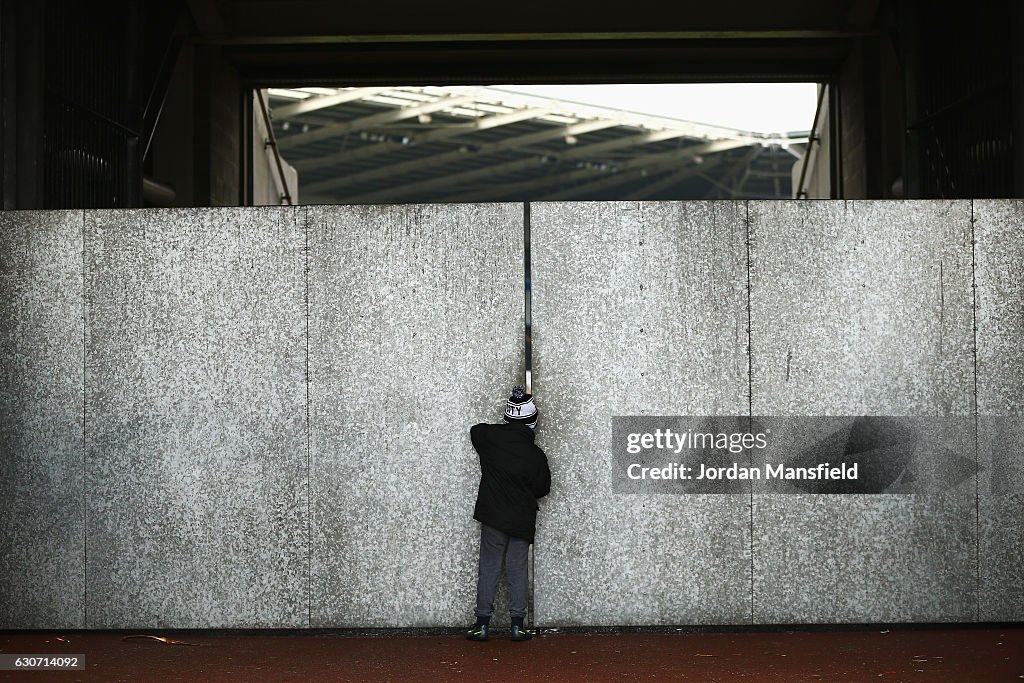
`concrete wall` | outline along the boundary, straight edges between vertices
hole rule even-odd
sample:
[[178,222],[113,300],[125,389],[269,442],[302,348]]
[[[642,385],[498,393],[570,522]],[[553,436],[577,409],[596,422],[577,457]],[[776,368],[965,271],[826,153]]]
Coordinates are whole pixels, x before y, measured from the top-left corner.
[[0,389],[0,628],[78,628],[85,625],[85,543],[83,415],[83,295],[82,264],[83,216],[81,212],[0,212]]
[[1024,274],[1020,265],[1024,255],[1024,201],[974,201],[976,249],[978,341],[977,352],[979,435],[979,463],[982,468],[979,484],[979,619],[989,621],[1024,621],[1024,535],[1024,446],[1024,305]]
[[521,205],[489,205],[358,207],[309,207],[308,212],[309,266],[309,381],[311,532],[310,626],[318,627],[456,626],[468,620],[474,601],[479,526],[472,519],[480,467],[467,435],[470,424],[499,420],[509,383],[522,376],[523,285],[523,213]]
[[[285,627],[453,626],[471,619],[477,538],[471,517],[477,469],[465,430],[473,422],[498,418],[503,393],[522,372],[522,205],[434,205],[135,211],[15,212],[0,214],[0,369],[0,628]],[[1022,619],[1021,450],[1024,430],[1005,417],[1021,417],[1021,202],[958,202],[734,202],[534,204],[532,211],[534,370],[541,420],[538,442],[548,453],[554,476],[552,496],[542,501],[535,558],[535,621],[542,626],[1012,620]],[[982,475],[929,495],[611,495],[609,430],[612,415],[751,414],[938,415],[956,428],[943,436],[977,460]]]
[[534,203],[531,224],[536,389],[541,415],[537,442],[547,450],[553,477],[552,494],[541,506],[535,560],[537,621],[543,625],[586,624],[746,623],[750,616],[750,496],[716,495],[611,495],[610,426],[613,415],[660,415],[747,414],[748,406],[747,315],[745,206],[742,202],[626,203]]
[[3,246],[0,275],[4,296],[0,332],[4,379],[0,401],[2,528],[0,628],[286,627],[457,625],[468,619],[474,598],[477,526],[471,516],[479,470],[466,431],[469,424],[499,418],[508,386],[522,373],[523,217],[522,205],[145,210],[0,213]]
[[296,627],[307,624],[307,495],[305,349],[304,223],[302,209],[172,209],[86,212],[86,515],[87,626],[113,628],[212,626]]
[[[751,242],[752,410],[754,415],[873,415],[970,417],[974,409],[971,207],[969,202],[749,202]],[[759,623],[904,621],[929,622],[973,620],[977,603],[975,483],[974,478],[941,495],[753,495],[754,620]],[[972,420],[953,420],[968,429],[969,455],[974,457]]]

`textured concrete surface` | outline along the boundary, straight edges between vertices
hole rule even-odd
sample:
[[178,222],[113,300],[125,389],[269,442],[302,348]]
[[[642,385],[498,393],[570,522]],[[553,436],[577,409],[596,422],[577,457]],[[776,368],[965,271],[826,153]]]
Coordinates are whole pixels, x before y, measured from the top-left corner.
[[1024,202],[1008,200],[976,200],[974,204],[977,282],[979,461],[983,469],[979,487],[979,525],[980,619],[996,621],[1023,620],[1024,616],[1024,528],[1020,523],[1024,512],[1024,390],[1024,277],[1020,265],[1024,255]]
[[973,491],[977,467],[974,415],[963,416],[837,417],[769,417],[755,416],[756,431],[766,433],[767,448],[752,450],[752,460],[758,468],[767,464],[803,467],[853,465],[857,467],[857,479],[768,479],[753,481],[753,493],[812,493],[854,495],[863,494],[926,494]]
[[268,208],[140,211],[92,211],[86,213],[87,344],[86,349],[86,480],[88,521],[87,572],[88,627],[94,628],[169,627],[294,627],[307,625],[307,469],[305,397],[304,239],[301,209]]
[[[310,278],[309,305],[312,627],[454,626],[472,622],[480,527],[472,518],[480,469],[467,432],[474,422],[499,422],[507,391],[523,377],[523,209],[521,204],[308,207]],[[508,622],[500,607],[494,623]]]
[[[474,421],[498,421],[505,391],[522,375],[522,206],[517,205],[0,213],[0,578],[0,628],[457,626],[472,618],[479,527],[471,519],[479,469],[466,432]],[[591,203],[533,205],[535,387],[542,416],[537,442],[548,451],[554,476],[552,496],[541,503],[535,559],[537,620],[540,625],[1018,620],[1023,619],[1024,393],[1022,234],[1024,202],[975,201],[976,250],[971,254],[971,202],[909,202]],[[750,214],[753,415],[929,415],[950,418],[915,453],[926,475],[941,474],[948,447],[969,458],[974,408],[972,258],[976,260],[979,478],[957,479],[934,495],[619,495],[611,494],[610,445],[612,415],[744,415],[748,410],[746,226]]]
[[613,495],[611,491],[611,428],[614,415],[747,414],[747,313],[744,205],[738,202],[688,203],[539,203],[531,206],[535,388],[542,414],[537,442],[547,450],[553,475],[552,496],[541,505],[535,553],[535,599],[539,625],[612,624],[744,623],[750,620],[750,495]]
[[[974,407],[970,202],[753,202],[749,203],[751,238],[752,403],[754,415],[903,415],[970,416]],[[976,605],[976,553],[975,478],[968,478],[943,494],[891,496],[753,495],[754,617],[756,623],[974,620]]]
[[757,624],[910,622],[974,621],[976,604],[975,509],[973,496],[946,494],[924,497],[912,495],[754,495],[754,617]]
[[83,400],[82,215],[81,211],[0,212],[0,439],[0,628],[84,628],[84,563],[85,526],[83,492]]

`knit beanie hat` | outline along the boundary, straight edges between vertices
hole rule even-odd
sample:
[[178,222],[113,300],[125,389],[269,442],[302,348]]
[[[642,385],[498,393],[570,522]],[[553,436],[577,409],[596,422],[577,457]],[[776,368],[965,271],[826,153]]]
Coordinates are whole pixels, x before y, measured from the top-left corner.
[[521,386],[515,386],[507,402],[504,413],[504,418],[506,422],[524,424],[533,430],[536,426],[538,415],[538,411],[531,394],[526,394]]

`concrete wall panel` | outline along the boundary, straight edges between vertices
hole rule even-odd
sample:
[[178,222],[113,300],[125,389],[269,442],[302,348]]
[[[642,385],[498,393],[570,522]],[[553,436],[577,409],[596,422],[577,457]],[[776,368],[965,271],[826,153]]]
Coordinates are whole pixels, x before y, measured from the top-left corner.
[[[312,524],[312,627],[396,627],[461,625],[471,621],[475,597],[479,526],[472,518],[480,468],[469,438],[469,427],[476,422],[499,422],[507,392],[522,374],[523,324],[523,210],[520,204],[312,207],[308,209],[310,256],[310,397]],[[507,623],[507,612],[498,607],[494,624]]]
[[980,599],[979,618],[983,621],[1021,621],[1024,617],[1024,529],[1020,522],[1024,515],[1024,407],[1024,278],[1020,265],[1024,256],[1024,201],[978,200],[974,202],[976,249],[978,359],[979,462],[982,467],[979,502],[979,539]]
[[[753,202],[749,204],[752,246],[751,288],[753,413],[767,415],[908,415],[971,416],[973,404],[972,260],[970,202]],[[753,495],[754,618],[757,623],[915,621],[973,621],[976,607],[976,480],[972,477],[945,493],[932,495]]]
[[300,627],[308,624],[307,475],[305,392],[304,239],[301,209],[266,208],[141,211],[98,211],[86,213],[87,387],[88,626],[93,628],[166,627]]
[[[321,627],[455,626],[472,618],[479,527],[471,518],[479,471],[467,430],[476,421],[498,421],[505,391],[522,375],[522,205],[512,204],[0,213],[0,379],[0,628]],[[970,201],[533,204],[535,389],[542,414],[537,442],[549,453],[554,477],[552,496],[542,502],[536,548],[535,622],[545,626],[1007,620],[1023,619],[1024,514],[1022,284],[1024,201],[975,201],[973,254]],[[982,473],[937,494],[867,495],[644,495],[611,493],[611,417],[621,415],[760,415],[929,415],[950,417],[958,452],[973,457],[975,395],[972,272],[977,276],[978,457]],[[507,623],[503,596],[495,623]]]
[[83,490],[83,396],[82,211],[53,211],[49,212],[3,212],[0,216],[0,337],[0,566],[0,628],[84,628],[85,562],[85,524]]
[[543,625],[644,625],[690,623],[747,623],[750,618],[750,576],[749,495],[612,495],[611,490],[611,422],[613,415],[682,415],[747,414],[747,313],[744,205],[738,202],[688,203],[542,203],[532,205],[532,257],[536,390],[541,415],[537,442],[547,450],[553,474],[552,496],[542,503],[535,552],[535,599],[538,622]]

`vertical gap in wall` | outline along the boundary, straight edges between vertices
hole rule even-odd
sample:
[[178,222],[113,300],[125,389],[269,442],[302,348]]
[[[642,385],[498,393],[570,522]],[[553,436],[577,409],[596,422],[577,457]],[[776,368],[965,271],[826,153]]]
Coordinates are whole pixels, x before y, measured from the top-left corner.
[[83,401],[82,420],[82,443],[83,447],[82,472],[83,545],[83,621],[82,628],[88,628],[88,615],[87,611],[88,603],[88,566],[87,562],[88,522],[88,511],[86,493],[88,489],[87,482],[88,471],[87,466],[87,344],[88,309],[86,247],[85,209],[80,212],[81,218],[81,228],[82,304],[82,339],[83,343],[82,366],[83,373],[82,396]]
[[303,248],[304,266],[304,310],[305,332],[305,406],[306,428],[306,467],[307,531],[306,541],[307,559],[307,628],[311,627],[311,548],[312,544],[311,533],[311,497],[310,452],[311,433],[310,418],[309,324],[309,239],[308,206],[303,206],[303,228],[304,244]]
[[532,393],[532,293],[531,270],[531,207],[529,202],[525,202],[523,206],[524,240],[524,298],[525,372],[526,389],[527,393]]
[[[532,315],[532,289],[534,285],[530,280],[529,227],[529,202],[522,202],[522,237],[523,329],[523,351],[526,370],[526,393],[534,393],[534,339],[532,339],[532,330],[534,330],[534,315]],[[537,629],[537,603],[534,598],[534,587],[537,575],[537,545],[531,547],[529,555],[529,615],[530,621]]]
[[[746,261],[747,323],[748,388],[748,419],[752,421],[753,413],[753,376],[752,353],[752,306],[751,283],[751,225],[749,201],[744,201],[744,216]],[[751,624],[754,624],[754,512],[753,485],[751,481],[749,517],[750,549],[750,608]]]
[[975,432],[975,494],[976,552],[976,576],[975,621],[980,620],[981,586],[980,537],[980,460],[979,427],[980,421],[978,399],[978,308],[976,266],[975,200],[970,199],[970,220],[972,255],[972,270],[971,274],[972,300],[973,362],[974,367],[973,396],[973,408]]

